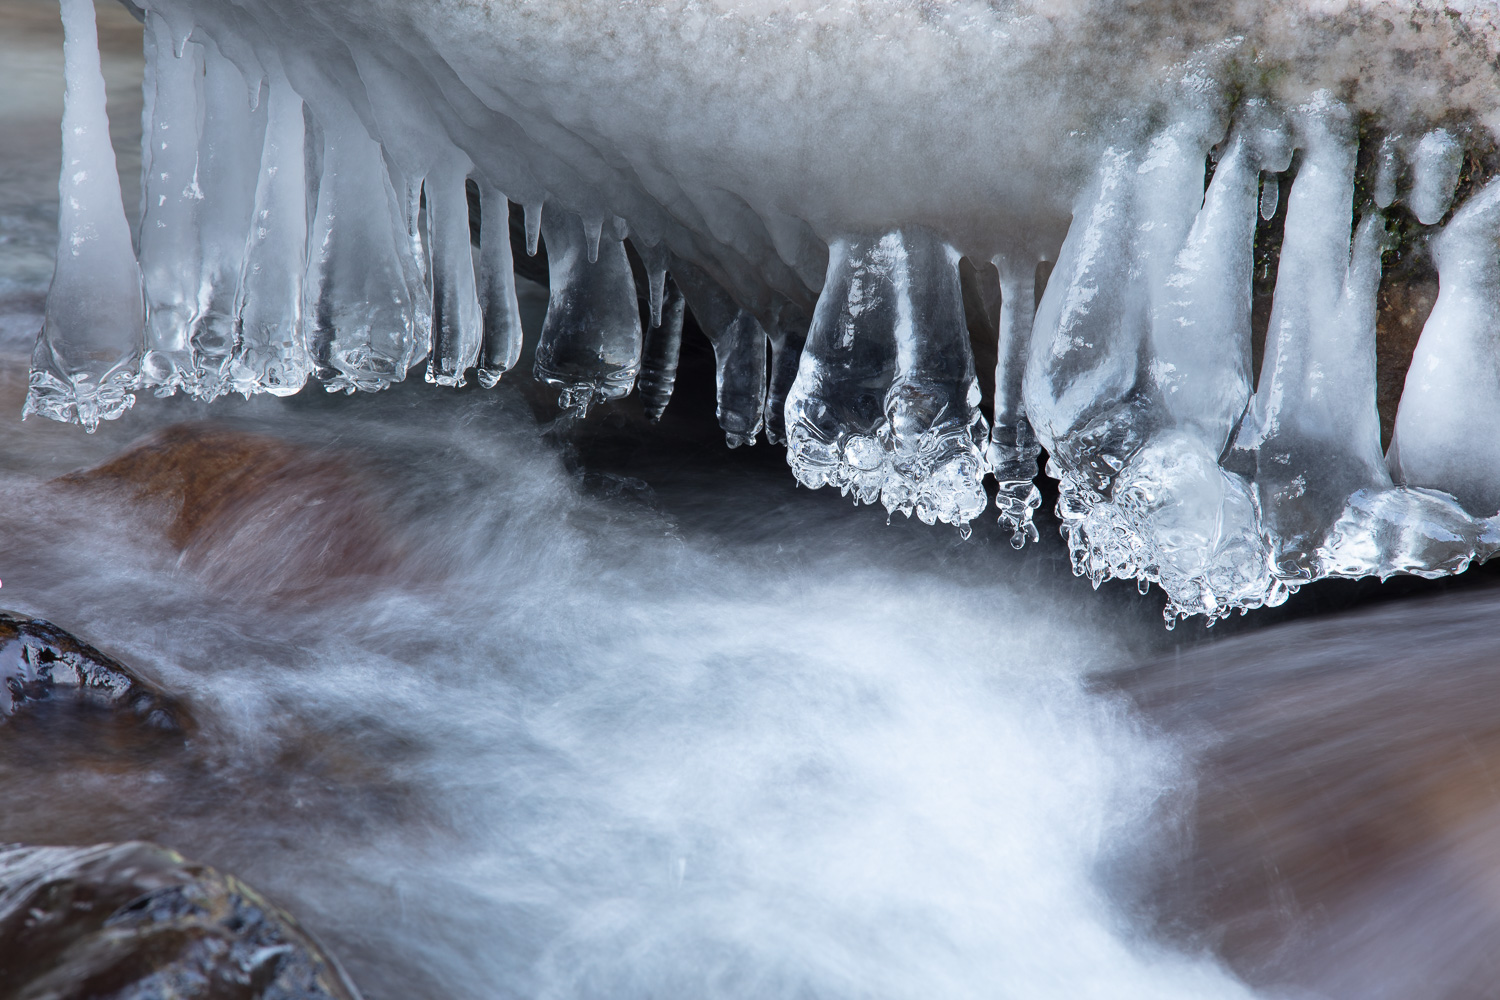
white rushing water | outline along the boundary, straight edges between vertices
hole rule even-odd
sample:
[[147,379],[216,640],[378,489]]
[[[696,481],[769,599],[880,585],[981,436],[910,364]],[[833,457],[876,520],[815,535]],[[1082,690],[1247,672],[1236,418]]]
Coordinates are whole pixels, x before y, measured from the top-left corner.
[[[0,753],[0,839],[67,842],[149,837],[242,876],[291,909],[342,959],[368,997],[815,997],[1214,998],[1247,994],[1210,960],[1156,946],[1113,899],[1100,875],[1116,860],[1151,850],[1163,803],[1179,801],[1189,779],[1173,745],[1148,736],[1119,699],[1085,689],[1090,670],[1128,662],[1158,639],[1148,625],[1128,628],[1039,552],[1024,562],[995,531],[962,546],[953,532],[848,519],[838,498],[796,490],[772,469],[722,460],[700,479],[670,461],[648,465],[660,495],[621,475],[571,473],[559,444],[544,437],[515,385],[438,397],[415,384],[341,403],[323,394],[202,404],[180,398],[139,400],[130,423],[105,424],[94,437],[49,421],[18,422],[52,234],[38,221],[0,246],[0,604],[71,628],[187,700],[202,727],[186,750],[158,755],[79,751],[68,732],[1,731],[21,753]],[[60,492],[47,479],[103,459],[152,428],[205,417],[349,462],[399,557],[387,573],[342,589],[276,598],[294,554],[232,565],[233,545],[183,562],[127,503]],[[4,112],[0,214],[42,221],[54,205],[55,134],[61,81],[56,32],[28,1],[6,0],[0,54],[39,99]],[[130,21],[101,5],[106,77],[128,76]],[[531,285],[520,294],[530,338],[536,335],[546,294]]]

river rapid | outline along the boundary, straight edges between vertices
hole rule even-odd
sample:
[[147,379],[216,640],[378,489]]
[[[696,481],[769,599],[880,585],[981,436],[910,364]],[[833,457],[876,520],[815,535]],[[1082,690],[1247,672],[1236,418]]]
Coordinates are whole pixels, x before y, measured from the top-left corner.
[[[649,428],[627,401],[580,424],[564,423],[523,377],[492,389],[439,390],[416,379],[379,395],[142,400],[96,434],[19,415],[53,250],[61,73],[56,7],[39,0],[0,0],[0,57],[11,93],[0,118],[0,606],[53,620],[185,701],[199,725],[185,745],[122,738],[61,714],[0,727],[0,842],[69,843],[148,838],[240,876],[297,915],[373,998],[794,997],[1221,998],[1263,996],[1482,996],[1483,967],[1460,974],[1493,932],[1483,820],[1496,797],[1488,772],[1490,590],[1375,606],[1354,617],[1162,630],[1157,597],[1073,579],[1054,528],[1021,554],[988,522],[967,539],[799,488],[767,445],[727,452],[712,421],[711,356],[690,345],[669,418]],[[56,477],[102,463],[145,436],[187,423],[295,460],[261,483],[231,529],[174,539],[152,497],[58,485]],[[140,30],[119,5],[100,3],[101,31],[127,212],[138,196]],[[1440,936],[1452,985],[1430,993],[1399,971],[1422,967]],[[1395,847],[1365,853],[1341,881],[1297,874],[1348,870],[1347,842],[1375,830]],[[521,299],[529,333],[540,325],[546,291],[526,282]],[[1447,679],[1411,730],[1423,668]],[[1419,902],[1443,933],[1419,934],[1394,915]],[[1350,811],[1381,817],[1349,833]]]

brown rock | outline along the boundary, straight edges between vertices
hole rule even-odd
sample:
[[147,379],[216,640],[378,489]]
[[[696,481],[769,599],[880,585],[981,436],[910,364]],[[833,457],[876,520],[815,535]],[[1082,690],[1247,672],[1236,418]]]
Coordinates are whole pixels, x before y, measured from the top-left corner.
[[1493,624],[1500,597],[1484,593],[1461,599],[1395,605],[1341,618],[1306,620],[1212,644],[1200,651],[1113,678],[1158,726],[1186,741],[1194,752],[1198,782],[1191,802],[1183,801],[1182,855],[1162,860],[1150,881],[1149,902],[1168,935],[1211,946],[1255,986],[1304,988],[1331,1000],[1476,1000],[1494,996],[1500,972],[1500,684]]
[[359,993],[339,968],[295,921],[238,880],[152,844],[137,842],[86,847],[0,847],[0,996],[20,1000],[99,1000],[149,997],[166,1000],[358,1000]]
[[391,572],[400,562],[399,544],[356,472],[341,459],[272,437],[206,424],[177,424],[154,433],[117,456],[92,468],[64,476],[55,481],[61,487],[118,495],[145,512],[181,556],[182,565],[221,589],[283,597],[296,596]]

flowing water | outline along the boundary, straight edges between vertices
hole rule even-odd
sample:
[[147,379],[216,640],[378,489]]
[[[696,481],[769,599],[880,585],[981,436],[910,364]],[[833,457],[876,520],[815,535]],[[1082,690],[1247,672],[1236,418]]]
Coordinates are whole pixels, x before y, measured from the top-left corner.
[[[1382,855],[1418,868],[1398,892],[1380,878],[1339,885],[1337,928],[1298,936],[1328,898],[1328,886],[1252,875],[1301,836],[1335,857],[1344,841],[1315,804],[1338,796],[1318,784],[1307,816],[1275,826],[1251,803],[1302,803],[1298,774],[1317,773],[1347,796],[1332,811],[1399,812],[1412,781],[1361,786],[1361,769],[1409,716],[1413,658],[1444,661],[1454,694],[1422,715],[1423,733],[1490,704],[1483,624],[1495,599],[1378,608],[1363,625],[1294,623],[1209,643],[1203,633],[1163,633],[1153,601],[1075,580],[1055,539],[1016,554],[993,524],[971,537],[853,510],[835,496],[797,489],[778,456],[720,445],[709,396],[684,388],[661,428],[648,431],[623,403],[580,426],[558,425],[521,379],[492,390],[437,391],[419,382],[352,399],[315,393],[201,404],[148,398],[96,434],[19,415],[52,250],[61,72],[54,6],[7,0],[0,7],[0,57],[11,91],[0,125],[0,606],[45,617],[89,640],[186,701],[199,726],[186,744],[102,737],[70,718],[38,718],[0,728],[0,842],[81,843],[144,837],[239,875],[290,909],[339,957],[368,997],[815,997],[1216,998],[1311,986],[1332,996],[1424,995],[1400,976],[1335,976],[1394,940],[1412,968],[1432,939],[1379,924],[1416,897],[1487,941],[1483,892],[1458,907],[1420,863],[1440,855],[1484,808],[1433,810],[1433,826]],[[231,447],[292,458],[242,488],[251,498],[228,527],[173,538],[171,511],[116,490],[53,483],[163,428],[210,421]],[[139,135],[139,30],[121,8],[99,6],[122,176]],[[1475,749],[1454,795],[1487,802],[1486,754]],[[530,334],[539,327],[546,291],[528,285],[521,303]],[[1304,924],[1286,924],[1280,891],[1301,893]],[[1476,720],[1439,763],[1483,744]],[[678,385],[710,380],[702,346]],[[1348,688],[1303,695],[1348,665]],[[1310,870],[1343,870],[1314,850]],[[1392,771],[1423,770],[1415,751]]]

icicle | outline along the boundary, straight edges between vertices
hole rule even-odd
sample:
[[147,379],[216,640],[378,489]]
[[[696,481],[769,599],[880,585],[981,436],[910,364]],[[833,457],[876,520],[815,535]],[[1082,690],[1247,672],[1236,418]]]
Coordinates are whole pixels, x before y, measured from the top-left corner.
[[198,165],[203,97],[203,49],[190,43],[181,56],[174,55],[171,36],[165,20],[155,11],[147,13],[146,31],[152,40],[153,83],[152,118],[146,141],[152,159],[143,164],[145,183],[139,251],[148,311],[145,350],[141,361],[139,385],[154,388],[157,396],[169,396],[191,379],[193,368],[190,339],[199,306],[200,243],[199,216],[204,195],[199,186]]
[[681,261],[674,263],[674,274],[700,327],[713,345],[716,363],[716,414],[730,448],[753,445],[762,425],[766,386],[766,336],[761,325],[752,314],[738,306],[721,288],[694,266]]
[[1285,170],[1291,156],[1288,140],[1259,102],[1248,102],[1224,149],[1199,211],[1163,285],[1165,292],[1154,307],[1145,367],[1149,378],[1149,417],[1143,421],[1149,440],[1117,476],[1111,499],[1115,514],[1138,543],[1135,572],[1140,582],[1155,580],[1168,595],[1168,611],[1177,616],[1203,614],[1210,624],[1232,608],[1265,604],[1273,588],[1252,489],[1244,478],[1216,464],[1250,399],[1251,289],[1256,218],[1264,199],[1256,192],[1261,172]]
[[763,423],[768,442],[785,445],[787,439],[786,434],[785,407],[788,395],[796,378],[801,356],[808,332],[808,317],[800,307],[787,303],[781,306],[768,337],[773,351]]
[[1347,111],[1323,94],[1302,112],[1305,158],[1292,190],[1261,382],[1235,447],[1255,452],[1255,478],[1276,573],[1285,581],[1299,583],[1325,575],[1354,576],[1446,572],[1468,565],[1479,530],[1452,499],[1432,491],[1393,488],[1381,451],[1375,376],[1375,320],[1385,223],[1374,213],[1362,220],[1350,252],[1355,146]]
[[1105,148],[1095,179],[1079,200],[1070,229],[1036,315],[1024,386],[1029,419],[1043,445],[1067,469],[1075,470],[1093,490],[1106,492],[1113,477],[1143,441],[1140,361],[1153,302],[1168,295],[1164,280],[1202,202],[1204,158],[1208,142],[1185,122],[1158,132],[1142,157],[1127,143]]
[[380,145],[369,136],[353,107],[330,85],[309,73],[303,85],[326,139],[305,284],[309,351],[319,366],[326,391],[380,390],[403,379],[419,353],[418,314],[411,295],[411,286],[418,281],[406,251],[404,208],[388,177]]
[[1262,220],[1269,221],[1273,219],[1279,206],[1279,181],[1276,174],[1267,172],[1262,175],[1261,190],[1259,201],[1259,214]]
[[1400,165],[1400,144],[1402,137],[1397,134],[1384,137],[1381,142],[1376,154],[1375,174],[1372,186],[1372,200],[1376,207],[1383,210],[1395,202]]
[[993,417],[986,457],[998,486],[996,500],[1001,524],[1011,529],[1011,545],[1020,550],[1028,539],[1036,541],[1039,535],[1032,519],[1042,500],[1035,482],[1040,447],[1025,411],[1023,385],[1035,311],[1035,270],[1029,257],[1014,258],[1001,254],[993,262],[998,271],[1001,291]]
[[505,195],[486,181],[480,180],[481,209],[480,280],[484,329],[477,378],[487,389],[497,384],[502,374],[516,366],[522,347],[523,333],[516,291],[510,235],[509,202]]
[[895,379],[884,400],[891,471],[880,496],[888,510],[913,511],[925,523],[965,524],[982,512],[988,501],[981,482],[987,469],[983,455],[988,429],[979,409],[981,393],[975,373],[964,313],[958,271],[959,253],[930,232],[914,228],[900,231],[881,241],[893,258],[894,338],[897,350]]
[[786,402],[787,461],[799,482],[813,489],[828,484],[866,503],[876,502],[887,473],[887,455],[881,437],[885,422],[884,399],[896,372],[896,306],[892,276],[899,238],[893,234],[880,238],[838,238],[830,244],[826,278],[800,359],[798,373]]
[[60,421],[76,421],[92,432],[100,420],[117,418],[131,406],[146,319],[141,274],[134,255],[109,136],[93,0],[60,0],[64,37],[65,100],[62,128],[62,166],[59,185],[59,245],[42,328],[35,347],[23,416],[35,413]]
[[[1350,348],[1350,318],[1339,314],[1349,264],[1355,148],[1347,110],[1324,94],[1300,112],[1304,160],[1289,195],[1285,231],[1259,389],[1237,438],[1237,449],[1255,452],[1255,478],[1275,548],[1277,574],[1298,582],[1316,577],[1315,550],[1352,492],[1373,482],[1379,476],[1378,423],[1373,450],[1365,427],[1349,426],[1361,404],[1368,404],[1370,421],[1374,419],[1374,357],[1339,357]],[[1363,396],[1366,366],[1370,384],[1368,396]]]
[[192,368],[184,377],[184,388],[199,399],[210,400],[226,391],[236,334],[235,301],[254,209],[257,171],[267,118],[263,110],[252,112],[246,99],[244,77],[211,40],[204,43],[203,121],[201,142],[197,158],[198,186],[203,195],[198,207],[200,269],[196,292],[196,315],[190,338]]
[[653,423],[660,420],[670,399],[675,382],[685,315],[685,300],[675,281],[663,271],[663,304],[660,310],[660,321],[646,333],[639,376],[637,383],[646,414]]
[[1413,183],[1409,198],[1410,207],[1422,225],[1432,225],[1440,222],[1450,206],[1463,162],[1463,148],[1447,129],[1437,129],[1426,134],[1417,145],[1413,160]]
[[1420,338],[1407,374],[1389,454],[1393,474],[1403,483],[1451,492],[1473,516],[1490,516],[1500,510],[1500,340],[1500,180],[1493,180],[1459,209],[1433,246],[1441,281],[1440,294]]
[[306,262],[305,124],[302,101],[279,71],[270,72],[265,139],[255,197],[255,209],[236,300],[237,344],[230,368],[232,388],[247,396],[256,391],[288,396],[300,390],[312,367],[303,336],[302,283]]
[[639,242],[637,249],[647,273],[648,283],[648,304],[650,312],[650,327],[660,326],[662,315],[662,307],[670,253],[662,243],[647,245]]
[[[1024,384],[1028,418],[1050,454],[1049,469],[1060,480],[1058,510],[1076,572],[1097,584],[1113,577],[1159,581],[1173,598],[1173,580],[1161,580],[1155,557],[1172,523],[1187,524],[1210,540],[1219,512],[1233,508],[1233,489],[1216,468],[1217,454],[1199,445],[1184,452],[1172,443],[1192,436],[1174,430],[1172,412],[1162,403],[1158,381],[1170,373],[1170,360],[1157,357],[1152,325],[1183,303],[1178,284],[1188,261],[1180,256],[1204,208],[1203,179],[1212,121],[1189,117],[1160,130],[1139,155],[1130,141],[1105,149],[1093,184],[1083,194],[1037,312]],[[1217,614],[1213,588],[1175,588],[1191,610]],[[1253,233],[1255,175],[1251,172],[1241,214]]]
[[528,202],[523,207],[524,225],[526,236],[527,256],[535,256],[538,251],[538,246],[543,210],[543,202],[539,201],[534,203]]
[[1263,170],[1286,169],[1291,151],[1287,137],[1268,123],[1264,106],[1253,102],[1243,110],[1241,120],[1226,145],[1197,216],[1164,284],[1168,292],[1153,311],[1151,334],[1152,380],[1172,425],[1190,431],[1214,457],[1222,453],[1244,413],[1251,394],[1251,291],[1257,204],[1257,179]]
[[476,364],[483,337],[483,321],[477,293],[465,184],[470,165],[466,157],[447,157],[428,173],[425,184],[431,253],[433,300],[431,343],[426,381],[453,387],[464,386],[466,371]]
[[594,403],[625,397],[631,391],[641,361],[642,333],[633,275],[622,241],[601,240],[596,263],[586,261],[586,238],[580,217],[554,207],[544,211],[541,222],[543,238],[546,242],[550,284],[548,309],[536,350],[535,377],[560,389],[559,407],[584,413]]
[[587,252],[587,261],[591,264],[597,263],[603,223],[602,218],[589,217],[583,220]]

